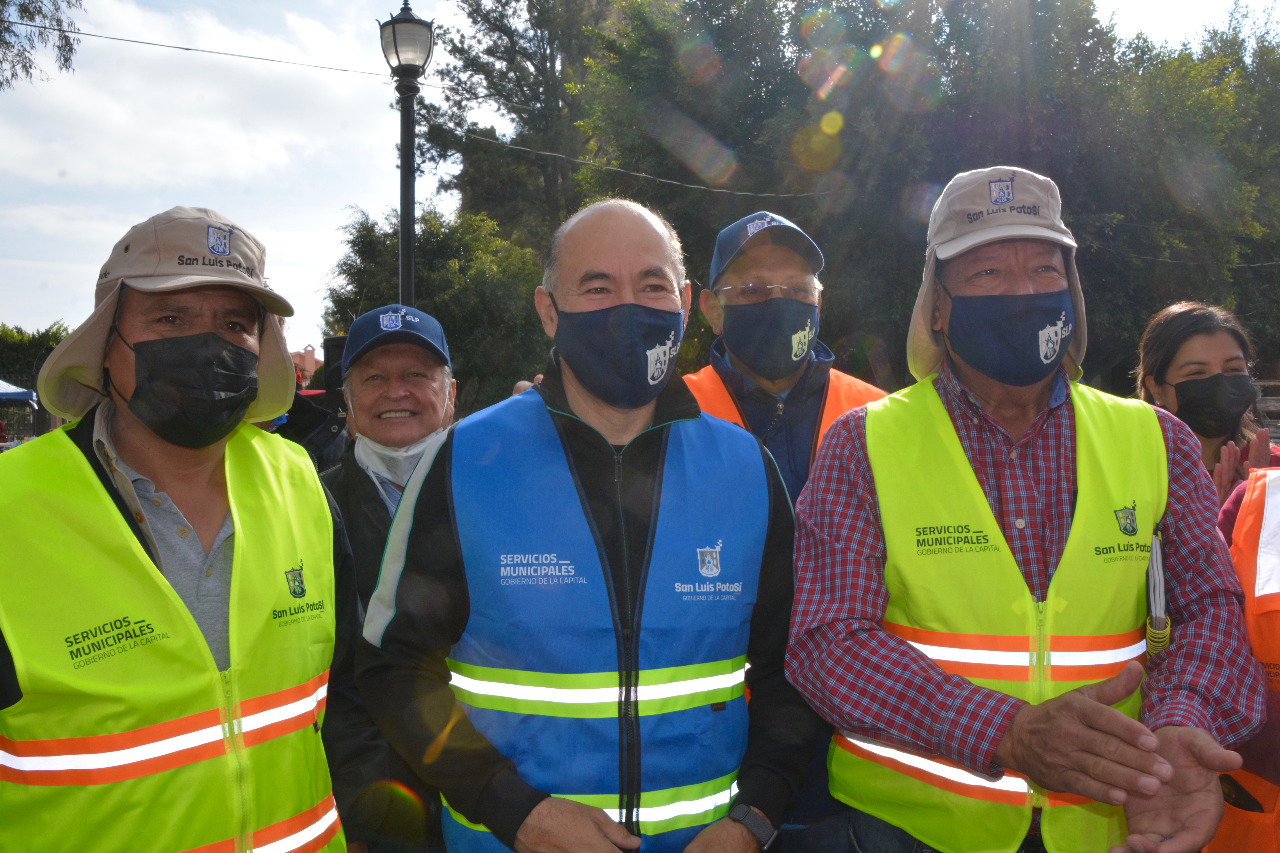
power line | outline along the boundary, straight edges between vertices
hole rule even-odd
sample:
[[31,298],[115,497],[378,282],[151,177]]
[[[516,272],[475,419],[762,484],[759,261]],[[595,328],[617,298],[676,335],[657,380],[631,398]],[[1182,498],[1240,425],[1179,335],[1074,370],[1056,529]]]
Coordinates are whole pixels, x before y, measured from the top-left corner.
[[504,142],[475,134],[456,128],[449,129],[463,136],[514,150],[563,160],[585,166],[611,171],[679,187],[739,196],[777,198],[800,198],[825,196],[829,191],[803,193],[764,193],[741,191],[691,184],[663,178],[618,167],[579,159],[555,152],[548,152]]
[[[288,65],[307,68],[380,77],[384,77],[388,83],[393,82],[388,72],[379,72],[322,65],[265,57],[140,40],[48,26],[29,22],[0,19],[6,24],[21,26],[73,36],[80,36],[118,42],[211,55]],[[420,81],[420,86],[437,89],[457,95],[465,99],[490,101],[512,109],[529,111],[529,107],[489,96],[477,95],[452,87]]]

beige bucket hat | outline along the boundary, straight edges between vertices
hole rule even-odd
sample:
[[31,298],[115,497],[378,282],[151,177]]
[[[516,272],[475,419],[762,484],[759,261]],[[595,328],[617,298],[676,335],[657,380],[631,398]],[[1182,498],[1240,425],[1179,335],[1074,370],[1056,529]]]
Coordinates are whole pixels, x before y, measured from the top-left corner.
[[123,284],[140,291],[161,292],[210,285],[233,286],[253,296],[265,309],[258,367],[258,395],[246,413],[246,420],[255,422],[274,419],[291,407],[295,388],[294,367],[285,343],[280,318],[294,315],[291,304],[268,287],[263,280],[265,249],[255,237],[216,212],[203,208],[175,207],[132,227],[115,246],[97,278],[94,312],[54,349],[43,365],[37,382],[40,401],[59,417],[77,419],[105,398],[102,364]]
[[911,318],[907,344],[908,366],[918,380],[940,370],[946,350],[940,335],[932,330],[932,314],[937,292],[936,261],[948,260],[979,246],[1006,239],[1041,239],[1063,245],[1070,292],[1076,316],[1075,328],[1065,359],[1069,375],[1078,379],[1086,347],[1087,327],[1084,302],[1075,261],[1076,242],[1061,218],[1062,203],[1056,183],[1044,176],[1017,167],[999,166],[958,174],[946,185],[930,215],[924,273]]

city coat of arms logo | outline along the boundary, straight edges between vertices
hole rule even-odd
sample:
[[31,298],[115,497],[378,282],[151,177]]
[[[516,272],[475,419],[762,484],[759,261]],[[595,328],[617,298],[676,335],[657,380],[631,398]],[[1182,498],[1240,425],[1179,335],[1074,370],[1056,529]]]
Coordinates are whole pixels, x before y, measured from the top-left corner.
[[792,335],[792,343],[793,347],[791,356],[793,361],[798,361],[806,355],[809,349],[810,343],[815,334],[811,321],[806,321],[805,328]]
[[393,331],[402,328],[402,315],[398,312],[389,312],[381,315],[379,319],[381,329],[387,331]]
[[701,575],[709,578],[718,576],[721,570],[720,561],[720,554],[722,547],[721,539],[714,548],[697,548],[698,566]]
[[1073,329],[1073,325],[1065,323],[1066,312],[1064,311],[1057,322],[1039,331],[1039,351],[1043,363],[1048,364],[1056,359],[1063,341],[1069,337]]
[[1013,202],[1014,198],[1013,184],[1015,175],[1011,175],[1008,180],[1003,180],[989,181],[989,186],[990,200],[993,205],[1005,205]]
[[1136,499],[1134,504],[1129,507],[1125,507],[1115,510],[1114,513],[1121,532],[1127,536],[1135,536],[1137,533],[1136,510]]
[[303,564],[300,560],[299,567],[284,572],[287,582],[289,591],[292,596],[296,598],[303,598],[306,594],[306,590],[303,575]]
[[208,225],[207,234],[207,245],[211,253],[218,256],[226,256],[230,255],[230,246],[231,230]]
[[650,385],[659,384],[666,376],[672,359],[673,351],[678,348],[674,341],[674,332],[671,332],[667,341],[647,351],[648,367],[648,381]]

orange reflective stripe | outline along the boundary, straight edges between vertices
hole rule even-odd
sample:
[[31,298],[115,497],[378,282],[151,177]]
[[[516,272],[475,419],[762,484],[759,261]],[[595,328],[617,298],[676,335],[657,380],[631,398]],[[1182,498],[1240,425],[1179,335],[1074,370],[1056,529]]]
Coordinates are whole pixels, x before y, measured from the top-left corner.
[[[1031,804],[1032,789],[1029,780],[1024,775],[1008,770],[1001,777],[995,778],[979,775],[945,758],[928,756],[892,747],[846,732],[838,732],[834,739],[837,746],[851,754],[940,789],[962,796],[1000,804],[1023,807]],[[1046,792],[1044,803],[1048,807],[1089,804],[1089,799],[1071,794]]]
[[[1024,636],[967,634],[933,631],[885,622],[884,630],[905,640],[930,658],[946,672],[962,677],[1017,681],[1031,680],[1036,662],[1032,637]],[[1145,634],[1141,627],[1119,634],[1089,636],[1055,635],[1050,637],[1047,658],[1050,680],[1077,681],[1099,680],[1117,674],[1129,660],[1143,659],[1145,655]]]
[[[0,737],[0,781],[34,785],[92,785],[112,783],[152,775],[226,754],[224,715],[218,708],[126,732],[73,738],[19,741]],[[241,717],[235,721],[247,747],[258,744],[313,724],[326,703],[328,671],[302,685],[243,701],[240,706]]]
[[314,724],[326,705],[328,670],[305,683],[276,693],[250,699],[241,703],[241,729],[245,746],[252,746]]
[[[297,815],[254,832],[252,842],[254,853],[313,853],[322,849],[334,838],[341,826],[332,794],[329,794],[317,805]],[[236,853],[235,839],[228,839],[185,851],[185,853]]]

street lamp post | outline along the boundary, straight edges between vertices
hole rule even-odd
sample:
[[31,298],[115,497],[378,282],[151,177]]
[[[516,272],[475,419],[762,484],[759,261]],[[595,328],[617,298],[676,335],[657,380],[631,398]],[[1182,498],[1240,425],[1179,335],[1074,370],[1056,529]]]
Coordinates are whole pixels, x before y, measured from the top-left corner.
[[433,50],[433,22],[423,20],[412,12],[408,0],[404,0],[402,9],[395,16],[380,24],[382,50],[392,74],[397,80],[396,91],[398,95],[401,122],[400,145],[400,235],[399,246],[400,266],[399,277],[400,303],[412,307],[414,303],[414,227],[415,215],[416,141],[414,107],[420,88],[418,81],[430,62]]

